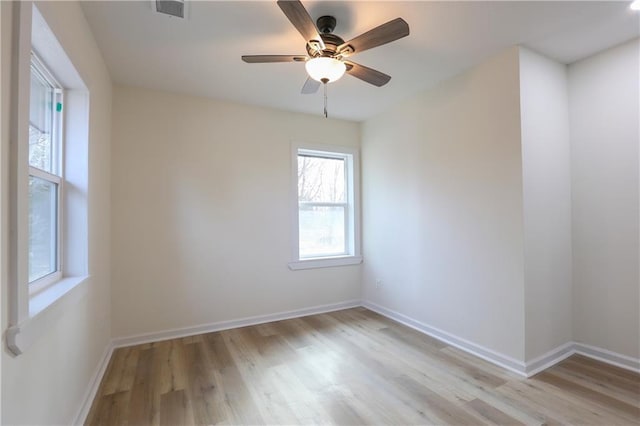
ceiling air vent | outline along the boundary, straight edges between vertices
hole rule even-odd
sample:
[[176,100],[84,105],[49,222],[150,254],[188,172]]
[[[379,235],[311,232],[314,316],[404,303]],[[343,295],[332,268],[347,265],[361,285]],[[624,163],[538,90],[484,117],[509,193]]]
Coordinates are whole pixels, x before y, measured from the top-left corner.
[[161,13],[180,18],[184,18],[185,6],[184,0],[156,0],[155,3],[156,11]]

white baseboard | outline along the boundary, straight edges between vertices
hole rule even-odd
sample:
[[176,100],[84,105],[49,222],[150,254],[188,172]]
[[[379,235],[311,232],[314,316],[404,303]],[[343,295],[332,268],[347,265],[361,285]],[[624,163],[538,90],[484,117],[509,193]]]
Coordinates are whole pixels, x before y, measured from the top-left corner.
[[574,342],[574,349],[575,353],[612,365],[638,373],[640,373],[640,358],[635,358],[604,349],[582,343]]
[[525,364],[518,360],[487,348],[439,329],[416,320],[405,315],[378,305],[369,301],[364,301],[363,306],[386,317],[410,327],[450,345],[497,365],[522,376],[526,376]]
[[528,378],[555,365],[574,354],[579,354],[619,367],[635,372],[640,373],[640,360],[604,349],[572,341],[564,344],[526,363],[505,355],[496,352],[492,350],[416,320],[405,315],[381,306],[369,301],[363,301],[362,306],[446,343],[508,370]]
[[537,358],[526,363],[526,367],[527,377],[530,377],[549,368],[574,354],[579,354],[602,362],[638,373],[640,373],[640,359],[634,358],[601,348],[576,342],[569,342]]
[[79,409],[74,418],[72,424],[75,425],[82,425],[85,423],[93,402],[98,391],[103,377],[105,373],[113,352],[114,348],[113,342],[111,340],[107,345],[94,373],[91,378]]
[[361,300],[352,300],[333,304],[323,305],[295,310],[231,320],[180,328],[173,329],[157,332],[147,333],[113,339],[113,344],[115,348],[123,347],[152,342],[167,340],[201,334],[248,326],[253,325],[323,313],[362,306]]
[[575,352],[574,342],[568,342],[530,361],[526,362],[525,371],[527,377],[531,377],[536,374],[551,367],[574,354]]

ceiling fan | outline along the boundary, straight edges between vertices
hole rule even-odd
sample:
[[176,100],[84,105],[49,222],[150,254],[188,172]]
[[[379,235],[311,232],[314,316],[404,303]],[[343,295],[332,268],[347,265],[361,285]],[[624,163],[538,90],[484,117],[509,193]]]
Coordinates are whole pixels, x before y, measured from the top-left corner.
[[336,25],[336,19],[332,16],[321,16],[317,21],[317,27],[313,22],[312,18],[299,0],[278,0],[277,4],[291,22],[305,39],[307,55],[242,55],[242,61],[249,63],[303,62],[309,76],[303,86],[301,94],[311,94],[316,92],[322,83],[325,87],[325,117],[326,115],[326,84],[337,80],[345,73],[379,87],[388,83],[392,77],[381,72],[354,62],[346,58],[361,52],[399,39],[409,35],[409,25],[401,18],[397,18],[381,25],[346,42],[340,37],[332,33]]

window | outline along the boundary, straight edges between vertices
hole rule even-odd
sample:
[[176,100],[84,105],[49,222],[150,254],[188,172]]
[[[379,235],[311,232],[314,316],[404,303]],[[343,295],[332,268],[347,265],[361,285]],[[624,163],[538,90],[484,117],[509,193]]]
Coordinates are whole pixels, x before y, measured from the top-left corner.
[[10,144],[9,179],[9,221],[12,232],[9,239],[8,300],[9,326],[5,332],[7,347],[15,355],[21,354],[38,339],[65,310],[86,295],[89,281],[87,208],[89,173],[88,160],[90,92],[72,62],[33,2],[17,2],[12,6],[17,17],[14,22],[15,42],[12,47],[11,95],[10,99],[12,114],[10,125],[11,140],[19,143]]
[[356,264],[361,262],[359,244],[358,175],[359,177],[357,151],[349,148],[300,146],[296,145],[293,148],[293,187],[295,212],[293,260],[289,265],[291,269],[299,269]]
[[61,218],[62,164],[63,146],[61,142],[62,104],[62,90],[51,74],[38,58],[32,53],[30,88],[28,156],[29,170],[28,195],[28,282],[32,293],[61,278]]

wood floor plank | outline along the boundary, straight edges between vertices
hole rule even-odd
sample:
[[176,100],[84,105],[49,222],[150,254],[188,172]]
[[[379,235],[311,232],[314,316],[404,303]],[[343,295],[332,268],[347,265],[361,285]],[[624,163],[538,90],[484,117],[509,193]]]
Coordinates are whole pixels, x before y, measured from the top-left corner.
[[237,367],[233,366],[220,371],[214,371],[214,376],[218,385],[219,392],[215,394],[212,402],[212,406],[218,417],[226,419],[222,423],[257,424],[265,424],[249,390]]
[[[490,373],[479,370],[463,360],[456,359],[448,356],[439,350],[431,353],[429,359],[429,366],[421,363],[420,358],[424,358],[422,353],[416,353],[409,348],[405,348],[396,354],[392,352],[387,353],[384,360],[384,365],[395,365],[399,363],[406,362],[404,368],[415,370],[419,364],[419,371],[414,371],[413,377],[421,381],[426,376],[424,373],[431,370],[431,365],[437,365],[441,370],[446,371],[447,375],[454,373],[459,377],[463,376],[465,381],[471,382],[478,387],[483,388],[494,388],[504,383],[505,379],[491,375]],[[381,340],[379,335],[364,334],[360,328],[348,333],[349,340],[355,344],[359,344],[362,349],[368,351],[375,351],[380,354],[382,350],[389,349],[397,349],[397,344],[395,345],[389,341]],[[344,322],[336,319],[335,324],[343,333],[345,333]],[[457,396],[457,398],[467,400],[474,399],[465,397]],[[336,316],[336,313],[331,313],[329,317]],[[403,355],[400,357],[396,356],[399,354]],[[445,391],[441,388],[440,392]]]
[[573,355],[569,361],[571,363],[577,364],[586,367],[592,368],[618,378],[631,381],[635,383],[640,383],[640,375],[629,370],[609,364],[603,363],[597,360],[589,358],[583,355]]
[[475,416],[468,412],[461,406],[455,404],[447,400],[431,390],[407,376],[399,376],[393,380],[400,388],[405,389],[407,394],[412,396],[417,403],[424,407],[423,411],[427,411],[435,416],[438,419],[437,424],[474,425],[482,424],[482,420],[480,416]]
[[112,393],[99,397],[100,404],[95,404],[95,410],[91,411],[88,417],[87,424],[92,425],[123,425],[127,424],[129,401],[131,392],[125,391]]
[[160,406],[160,425],[165,426],[187,425],[194,424],[194,421],[192,409],[189,398],[187,396],[185,390],[175,390],[161,395]]
[[636,374],[631,374],[627,371],[620,373],[617,369],[613,375],[610,370],[604,368],[597,363],[585,363],[586,358],[575,355],[559,365],[553,367],[553,369],[560,369],[569,371],[583,375],[595,383],[600,383],[604,385],[610,386],[622,391],[625,391],[632,395],[640,396],[640,375]]
[[152,346],[147,349],[141,350],[139,356],[131,393],[128,412],[128,423],[135,425],[157,425],[159,420],[159,412],[158,408],[159,390],[155,388],[158,380],[154,370],[156,370],[154,360],[155,350]]
[[515,426],[524,424],[491,405],[480,399],[475,399],[465,404],[466,406],[490,423],[490,424],[507,425]]
[[593,390],[578,383],[566,379],[551,372],[544,372],[536,376],[536,380],[549,384],[559,389],[567,391],[579,398],[585,399],[585,403],[594,404],[608,411],[612,411],[616,414],[627,418],[631,421],[640,420],[640,406],[629,404],[604,393]]
[[581,356],[573,356],[531,379],[525,379],[469,354],[363,308],[346,310],[117,349],[113,354],[86,421],[90,425],[173,425],[206,424],[256,425],[267,424],[338,424],[342,425],[391,424],[517,425],[521,424],[640,425],[640,375]]
[[127,391],[131,390],[137,367],[139,354],[140,352],[131,348],[119,348],[114,351],[109,371],[105,375],[106,379],[103,383],[103,387],[100,393],[102,395],[106,395],[117,392]]
[[594,381],[587,376],[578,372],[566,369],[562,366],[558,366],[546,371],[549,373],[562,378],[578,385],[586,387],[596,392],[599,392],[636,407],[640,407],[640,388],[633,390],[626,390],[614,385],[609,381]]
[[368,423],[366,419],[362,414],[355,406],[353,398],[345,398],[344,395],[339,394],[327,395],[324,402],[333,424],[352,425],[363,425]]
[[205,334],[204,342],[210,365],[218,391],[214,395],[212,406],[217,415],[224,418],[227,423],[250,424],[264,424],[264,420],[262,419],[247,387],[225,342],[224,332]]
[[308,387],[305,384],[307,377],[298,375],[289,365],[283,364],[274,366],[270,370],[271,375],[270,377],[274,389],[282,395],[286,396],[287,405],[301,424],[326,424],[331,423],[331,417],[328,415],[326,407],[321,401],[322,396],[327,392],[310,392]]
[[564,424],[584,424],[607,425],[628,424],[629,420],[621,417],[611,415],[604,410],[600,410],[595,406],[580,400],[570,393],[558,392],[554,387],[535,380],[527,381],[512,381],[500,387],[499,391],[506,395],[510,394],[515,396],[526,404],[535,407],[540,413],[544,414],[551,423]]
[[193,417],[196,424],[213,424],[226,420],[223,412],[212,403],[215,398],[217,384],[205,353],[205,346],[202,339],[198,340],[188,339],[190,340],[183,340],[183,348],[185,363],[185,374],[188,382],[187,393],[193,407]]
[[242,329],[229,330],[224,333],[226,343],[237,364],[239,371],[245,383],[249,384],[248,388],[252,398],[261,416],[267,423],[276,424],[299,423],[299,419],[295,415],[285,396],[275,387],[272,381],[272,373],[264,361],[260,357],[256,346],[251,339],[251,334]]
[[[331,315],[306,318],[304,319],[315,324],[332,323],[336,326],[332,329],[321,325],[322,333],[327,335],[332,342],[340,343],[344,346],[346,355],[356,355],[356,359],[352,364],[352,369],[357,372],[357,377],[379,377],[379,382],[373,387],[391,389],[394,399],[407,407],[409,411],[424,417],[420,423],[428,422],[442,423],[447,421],[443,418],[453,418],[452,412],[458,413],[463,410],[454,409],[452,405],[441,403],[432,410],[423,411],[421,407],[426,401],[415,401],[416,391],[398,385],[397,378],[403,376],[402,371],[395,366],[399,363],[405,364],[405,371],[411,375],[411,380],[418,381],[423,388],[430,388],[438,390],[432,395],[438,395],[438,399],[443,399],[441,395],[451,395],[450,391],[444,386],[438,386],[437,382],[423,372],[418,372],[391,353],[386,353],[373,341],[369,341],[370,346],[364,344],[367,340],[359,339],[359,330],[347,330],[342,322],[331,319]],[[460,412],[460,422],[472,424],[482,423],[477,417],[472,420],[470,416]],[[450,401],[466,401],[459,393],[450,398]],[[438,417],[435,413],[437,408],[442,408],[438,412],[445,417]],[[441,407],[449,407],[448,411]],[[430,366],[425,366],[428,371]],[[390,348],[395,346],[384,346]]]

